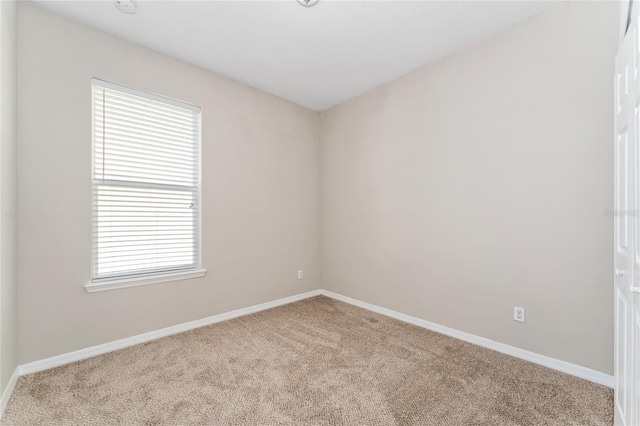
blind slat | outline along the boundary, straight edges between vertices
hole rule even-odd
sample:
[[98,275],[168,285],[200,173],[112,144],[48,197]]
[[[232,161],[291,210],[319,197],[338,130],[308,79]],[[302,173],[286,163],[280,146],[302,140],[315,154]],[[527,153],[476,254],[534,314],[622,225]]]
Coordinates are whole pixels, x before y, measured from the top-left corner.
[[172,115],[165,115],[145,109],[133,108],[129,106],[110,100],[108,110],[103,106],[102,101],[95,102],[95,111],[97,115],[104,115],[105,111],[115,117],[122,117],[135,116],[142,117],[153,123],[164,124],[162,125],[170,124],[177,129],[184,129],[189,130],[194,128],[197,123],[195,120],[191,121]]
[[192,116],[192,112],[198,112],[200,108],[188,104],[176,105],[174,100],[166,98],[163,98],[159,103],[156,96],[148,93],[138,92],[138,96],[136,96],[136,91],[123,86],[119,86],[115,89],[104,86],[102,81],[98,80],[94,80],[95,87],[102,85],[103,89],[98,89],[100,94],[106,93],[116,98],[121,98],[124,102],[137,103],[143,107],[146,105],[151,105],[156,109],[166,111],[173,114]]
[[141,245],[117,246],[107,247],[100,253],[104,253],[107,257],[111,254],[120,254],[129,252],[144,253],[148,252],[152,252],[156,250],[165,251],[172,251],[177,253],[182,252],[187,252],[191,253],[191,245],[189,242],[185,242],[181,244],[166,244],[166,247],[158,249],[155,244],[149,243]]
[[[171,151],[161,150],[149,147],[138,147],[132,148],[130,142],[123,145],[118,144],[117,142],[112,140],[109,143],[111,150],[105,157],[110,155],[123,156],[140,157],[145,158],[151,161],[163,161],[175,164],[182,164],[192,166],[196,160],[195,158],[178,155],[177,153]],[[95,154],[100,158],[104,156],[101,151]]]
[[172,151],[179,153],[190,153],[194,152],[192,147],[189,141],[175,141],[158,138],[148,137],[142,134],[135,134],[135,132],[125,130],[124,132],[117,129],[105,129],[99,128],[101,129],[94,128],[93,134],[96,146],[102,148],[103,143],[115,139],[121,139],[130,142],[145,144],[150,144],[155,146],[166,147]]
[[133,122],[123,122],[107,118],[106,120],[101,120],[97,115],[96,119],[101,121],[100,126],[97,130],[107,133],[107,131],[120,131],[124,133],[135,135],[153,140],[157,140],[169,143],[183,144],[186,145],[191,142],[188,135],[175,132],[166,132],[160,129],[150,125],[146,126],[140,125]]
[[126,160],[104,158],[104,160],[110,164],[109,170],[102,170],[106,167],[100,165],[100,174],[104,175],[106,179],[112,178],[117,176],[124,178],[128,176],[140,178],[131,180],[138,180],[147,179],[172,182],[173,181],[178,181],[182,184],[186,183],[191,185],[195,180],[195,176],[193,176],[193,172],[185,168],[179,167],[175,167],[170,171],[163,169],[161,165],[149,165],[143,162],[138,163],[134,165],[127,164]]

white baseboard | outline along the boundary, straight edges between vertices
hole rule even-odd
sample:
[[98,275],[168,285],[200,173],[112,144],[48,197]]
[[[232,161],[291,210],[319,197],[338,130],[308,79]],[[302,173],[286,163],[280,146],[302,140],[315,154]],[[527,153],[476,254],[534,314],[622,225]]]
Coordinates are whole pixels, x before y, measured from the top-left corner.
[[508,345],[468,333],[457,330],[381,307],[325,290],[321,290],[320,294],[355,306],[393,318],[461,340],[534,363],[571,375],[612,388],[614,387],[614,377],[592,369],[553,358]]
[[134,336],[99,345],[40,360],[25,364],[19,366],[19,375],[24,375],[45,370],[110,352],[165,337],[223,321],[250,314],[316,296],[321,294],[320,290],[312,291],[264,303],[197,320],[192,321]]
[[7,385],[4,391],[0,400],[0,418],[1,418],[7,405],[15,387],[18,379],[20,375],[19,372],[19,368],[16,368],[11,376]]

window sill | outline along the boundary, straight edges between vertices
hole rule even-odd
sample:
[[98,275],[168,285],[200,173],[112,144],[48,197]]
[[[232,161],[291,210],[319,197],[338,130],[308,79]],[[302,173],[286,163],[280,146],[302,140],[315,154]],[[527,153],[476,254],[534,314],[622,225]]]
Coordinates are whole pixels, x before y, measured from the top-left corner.
[[84,286],[87,292],[91,293],[124,288],[147,285],[155,284],[201,277],[205,276],[207,270],[201,269],[165,274],[149,277],[142,277],[108,280],[96,282],[90,282]]

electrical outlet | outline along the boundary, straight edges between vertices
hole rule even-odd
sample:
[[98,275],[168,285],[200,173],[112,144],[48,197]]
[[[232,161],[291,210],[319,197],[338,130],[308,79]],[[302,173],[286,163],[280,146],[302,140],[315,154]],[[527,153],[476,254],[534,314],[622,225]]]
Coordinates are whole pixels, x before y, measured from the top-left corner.
[[517,321],[521,322],[525,322],[525,309],[521,307],[514,306],[514,320]]
[[297,277],[298,279],[302,279],[303,277],[303,270],[298,270],[298,274]]

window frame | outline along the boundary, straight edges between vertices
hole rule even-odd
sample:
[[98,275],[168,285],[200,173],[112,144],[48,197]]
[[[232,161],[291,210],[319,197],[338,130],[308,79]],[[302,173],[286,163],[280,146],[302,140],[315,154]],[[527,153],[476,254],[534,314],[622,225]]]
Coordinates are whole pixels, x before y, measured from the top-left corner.
[[[91,205],[91,236],[90,240],[91,248],[91,280],[84,286],[87,292],[95,292],[183,280],[205,276],[207,270],[202,268],[202,109],[194,105],[171,98],[135,89],[96,78],[92,78],[90,87],[91,91],[91,177],[90,181]],[[97,257],[94,253],[94,229],[95,225],[93,195],[94,188],[96,139],[95,135],[96,113],[94,106],[94,90],[96,86],[132,95],[186,109],[196,112],[198,119],[198,136],[196,144],[197,154],[196,165],[197,169],[196,178],[197,215],[196,222],[195,245],[197,261],[194,267],[181,270],[161,271],[138,275],[119,276],[95,278]],[[147,185],[143,184],[137,187],[153,189],[164,186],[151,183]]]

